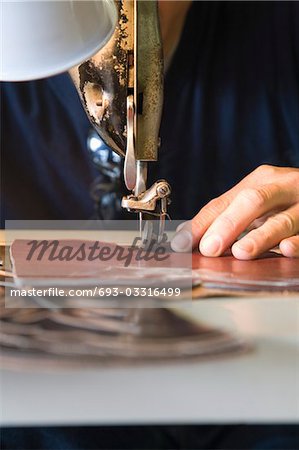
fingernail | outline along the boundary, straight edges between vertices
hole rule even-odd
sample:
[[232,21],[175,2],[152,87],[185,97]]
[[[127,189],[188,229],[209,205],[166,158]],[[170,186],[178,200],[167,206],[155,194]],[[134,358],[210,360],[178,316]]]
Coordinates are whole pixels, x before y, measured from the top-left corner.
[[255,246],[254,242],[250,239],[241,239],[240,241],[235,243],[232,249],[233,251],[234,256],[241,259],[251,256],[253,254]]
[[292,257],[296,256],[297,251],[297,247],[296,246],[293,242],[287,240],[280,242],[280,249],[284,256],[288,257]]
[[188,225],[189,221],[186,221],[181,223],[177,226],[176,231],[177,232],[181,231],[180,230]]
[[182,230],[177,233],[176,233],[171,242],[171,248],[176,252],[184,252],[191,251],[192,249],[192,237],[191,233],[186,230]]
[[209,236],[205,238],[200,242],[200,251],[206,256],[217,256],[220,254],[222,245],[222,239],[218,236]]

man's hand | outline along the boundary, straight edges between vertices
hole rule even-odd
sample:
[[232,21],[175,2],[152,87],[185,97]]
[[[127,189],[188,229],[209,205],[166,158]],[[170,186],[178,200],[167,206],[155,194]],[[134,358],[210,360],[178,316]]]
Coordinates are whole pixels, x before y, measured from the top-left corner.
[[[192,244],[193,248],[199,247],[200,252],[206,256],[219,256],[230,247],[233,255],[239,259],[251,259],[278,245],[282,254],[288,257],[299,257],[299,169],[293,168],[282,168],[273,166],[263,165],[255,170],[230,190],[207,204],[191,221],[192,230]],[[184,225],[173,238],[172,247],[176,251],[186,251],[188,244],[188,232]],[[245,236],[237,240],[244,231],[249,231]],[[189,248],[191,239],[190,235],[189,240]]]

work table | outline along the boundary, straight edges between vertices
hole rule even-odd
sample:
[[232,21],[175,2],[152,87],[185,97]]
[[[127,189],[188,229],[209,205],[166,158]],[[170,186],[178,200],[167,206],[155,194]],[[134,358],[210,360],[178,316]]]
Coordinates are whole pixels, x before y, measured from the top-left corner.
[[231,298],[199,300],[190,307],[181,309],[182,314],[191,316],[202,322],[228,329],[243,336],[251,346],[251,350],[243,354],[190,362],[175,362],[156,365],[152,363],[141,366],[136,366],[67,370],[52,373],[33,369],[26,372],[3,370],[1,374],[1,426],[39,425],[122,424],[175,423],[289,423],[299,421],[299,297],[275,296],[257,299],[253,297],[244,299]]

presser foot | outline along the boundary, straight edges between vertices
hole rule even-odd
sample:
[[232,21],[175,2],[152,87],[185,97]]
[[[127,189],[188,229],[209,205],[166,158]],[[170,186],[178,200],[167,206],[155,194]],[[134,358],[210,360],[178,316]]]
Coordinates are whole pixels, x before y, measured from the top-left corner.
[[153,243],[160,243],[164,237],[165,221],[166,217],[168,217],[167,208],[170,203],[171,188],[169,184],[166,180],[159,180],[153,184],[150,188],[137,195],[131,194],[122,198],[122,206],[131,212],[139,213],[139,217],[142,216],[142,221],[144,221],[144,226],[141,226],[140,235],[143,248]]

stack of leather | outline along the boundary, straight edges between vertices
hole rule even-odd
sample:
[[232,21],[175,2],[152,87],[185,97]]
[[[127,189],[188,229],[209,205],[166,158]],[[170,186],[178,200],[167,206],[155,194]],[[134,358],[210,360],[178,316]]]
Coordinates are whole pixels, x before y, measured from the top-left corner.
[[[67,298],[63,309],[50,298],[35,299],[30,307],[19,306],[6,303],[3,290],[0,302],[0,321],[1,355],[2,364],[11,367],[20,367],[36,365],[55,368],[73,366],[137,363],[170,361],[174,359],[187,360],[215,356],[239,354],[249,348],[242,338],[231,334],[182,317],[178,312],[165,308],[151,308],[145,307],[144,299],[135,299],[130,308],[112,307],[109,298],[102,308],[99,299],[95,298],[88,303],[82,298]],[[238,295],[276,291],[289,294],[299,292],[299,267],[298,260],[288,260],[272,253],[256,261],[238,261],[230,256],[219,258],[205,258],[197,254],[193,255],[193,280],[198,285],[193,291],[198,298],[213,295]],[[24,241],[21,246],[13,245],[12,259],[14,263],[13,272],[10,284],[29,288],[28,281],[32,279],[35,270],[39,271],[38,282],[45,281],[47,286],[63,277],[73,281],[77,279],[79,275],[72,272],[61,273],[61,265],[55,277],[55,267],[51,266],[52,273],[50,278],[45,277],[46,265],[36,269],[38,261],[25,265],[23,251]],[[175,267],[177,280],[180,272]]]
[[187,320],[170,310],[162,308],[158,309],[85,309],[81,308],[58,310],[35,308],[4,308],[4,295],[1,299],[0,312],[0,325],[1,359],[5,366],[20,368],[26,366],[31,367],[37,364],[46,367],[84,366],[88,365],[123,364],[127,362],[144,363],[148,361],[168,361],[174,359],[185,359],[239,353],[248,348],[241,338],[233,336],[226,332],[196,323]]

